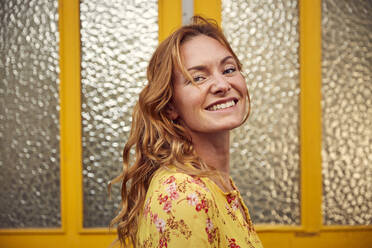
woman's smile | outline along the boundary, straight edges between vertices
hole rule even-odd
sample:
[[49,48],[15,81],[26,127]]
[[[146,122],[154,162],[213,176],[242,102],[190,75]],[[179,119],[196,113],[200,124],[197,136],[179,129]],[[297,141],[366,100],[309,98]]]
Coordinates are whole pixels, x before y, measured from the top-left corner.
[[216,111],[229,109],[237,104],[238,100],[236,99],[229,99],[227,100],[220,100],[212,104],[206,108],[206,110],[211,111]]

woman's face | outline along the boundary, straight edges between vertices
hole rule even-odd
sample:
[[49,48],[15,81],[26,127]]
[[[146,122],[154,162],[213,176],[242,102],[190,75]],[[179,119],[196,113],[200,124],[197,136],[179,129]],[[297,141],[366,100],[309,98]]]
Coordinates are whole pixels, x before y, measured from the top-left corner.
[[184,43],[180,49],[181,57],[185,67],[194,80],[195,84],[191,83],[179,70],[175,72],[173,108],[170,117],[173,119],[181,118],[183,124],[188,131],[195,134],[202,133],[216,133],[224,131],[228,131],[240,125],[245,117],[247,102],[247,88],[244,78],[238,69],[237,63],[230,52],[216,40],[204,35],[199,35]]

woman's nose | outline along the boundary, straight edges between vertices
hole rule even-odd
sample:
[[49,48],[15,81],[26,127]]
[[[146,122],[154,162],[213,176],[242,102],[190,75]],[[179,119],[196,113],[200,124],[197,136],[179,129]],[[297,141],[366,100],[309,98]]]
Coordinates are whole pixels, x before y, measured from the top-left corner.
[[213,82],[211,88],[212,93],[215,94],[224,94],[230,90],[231,89],[231,85],[227,79],[223,74],[216,74],[218,75],[214,75]]

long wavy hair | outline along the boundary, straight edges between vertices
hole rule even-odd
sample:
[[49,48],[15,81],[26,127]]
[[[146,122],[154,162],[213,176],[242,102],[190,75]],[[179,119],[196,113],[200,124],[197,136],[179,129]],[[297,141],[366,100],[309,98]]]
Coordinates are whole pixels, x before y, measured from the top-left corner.
[[[121,182],[121,208],[118,214],[111,222],[111,226],[117,225],[118,239],[123,246],[132,243],[135,247],[139,215],[143,207],[148,187],[155,171],[168,165],[173,165],[180,171],[190,175],[214,177],[219,174],[216,170],[208,166],[199,158],[194,149],[190,136],[179,120],[171,120],[168,113],[174,95],[173,83],[175,70],[179,70],[192,82],[192,78],[183,65],[180,54],[180,48],[183,43],[199,35],[206,35],[220,42],[232,55],[237,63],[239,71],[241,71],[241,64],[221,30],[214,20],[207,20],[199,16],[194,16],[190,25],[185,25],[178,29],[160,44],[152,56],[147,69],[147,75],[148,83],[141,92],[137,103],[133,109],[131,131],[123,152],[123,170],[119,176],[112,180],[110,184]],[[132,148],[135,156],[131,157]],[[243,122],[245,121],[249,114],[249,109],[247,115]],[[184,166],[186,163],[193,166]]]

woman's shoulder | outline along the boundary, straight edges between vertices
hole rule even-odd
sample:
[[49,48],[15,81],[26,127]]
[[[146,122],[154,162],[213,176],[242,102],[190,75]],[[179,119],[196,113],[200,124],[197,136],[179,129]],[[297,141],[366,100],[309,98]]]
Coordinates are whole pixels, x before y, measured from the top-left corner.
[[193,195],[192,193],[205,197],[210,198],[210,191],[207,185],[204,180],[199,177],[195,176],[191,176],[185,173],[177,171],[175,167],[164,167],[155,172],[147,191],[148,196],[158,195],[168,195],[171,199],[176,197],[180,195],[187,195],[185,196]]
[[173,168],[163,168],[156,172],[152,179],[149,187],[147,191],[145,206],[150,206],[153,208],[160,208],[162,212],[185,213],[190,210],[200,212],[198,211],[208,212],[211,207],[214,208],[214,202],[210,191],[206,184],[200,177],[196,177],[177,171]]
[[206,193],[209,192],[207,185],[204,180],[199,177],[195,176],[191,176],[185,173],[177,171],[175,167],[165,167],[159,169],[154,175],[149,186],[149,190],[153,189],[157,190],[166,189],[172,186],[177,186],[177,189],[183,192],[189,190],[197,190],[202,191]]

